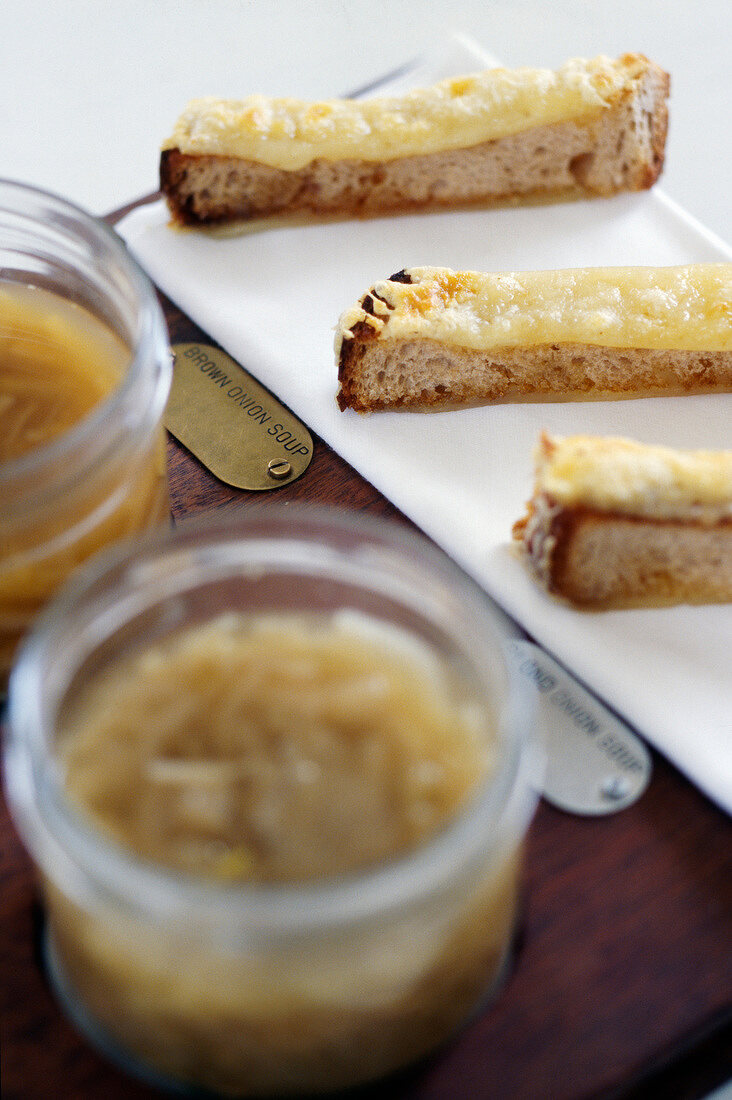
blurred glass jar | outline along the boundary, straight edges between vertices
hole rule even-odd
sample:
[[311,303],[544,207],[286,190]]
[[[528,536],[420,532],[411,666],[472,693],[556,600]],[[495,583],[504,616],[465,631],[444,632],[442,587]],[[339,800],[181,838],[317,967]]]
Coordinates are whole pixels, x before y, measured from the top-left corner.
[[40,608],[80,563],[111,542],[165,521],[170,515],[162,418],[172,372],[165,322],[151,284],[110,228],[59,197],[10,181],[0,181],[0,541],[0,687],[4,686],[17,642]]
[[[148,538],[90,563],[45,612],[24,645],[10,682],[6,777],[11,813],[44,881],[51,972],[60,998],[81,1029],[119,1063],[157,1083],[185,1083],[230,1096],[330,1091],[371,1081],[416,1061],[440,1046],[495,993],[508,965],[518,912],[523,841],[535,804],[536,764],[531,691],[513,676],[505,645],[508,634],[500,613],[456,566],[424,540],[398,528],[324,510],[269,506],[260,512],[226,522],[183,524],[167,537]],[[415,848],[348,873],[302,881],[220,882],[166,868],[114,841],[66,798],[63,744],[69,714],[116,669],[126,670],[114,683],[129,686],[128,663],[146,654],[138,669],[158,669],[172,710],[206,690],[204,683],[164,665],[171,640],[225,616],[265,617],[276,614],[365,622],[368,638],[395,635],[437,663],[460,699],[478,707],[491,762],[457,812]],[[150,739],[168,744],[159,697],[139,683],[139,724],[156,723]],[[131,704],[114,691],[105,701],[129,715]],[[327,797],[347,801],[336,785]],[[132,806],[137,825],[145,810]]]

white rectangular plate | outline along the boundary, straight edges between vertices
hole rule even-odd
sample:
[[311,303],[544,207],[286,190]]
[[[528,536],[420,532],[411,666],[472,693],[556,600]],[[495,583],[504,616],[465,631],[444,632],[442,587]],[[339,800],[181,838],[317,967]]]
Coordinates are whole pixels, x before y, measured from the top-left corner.
[[[584,614],[557,603],[539,588],[509,545],[511,529],[532,489],[532,452],[540,431],[623,435],[647,442],[687,448],[727,449],[731,446],[732,395],[620,401],[512,404],[438,413],[383,413],[365,417],[337,410],[333,333],[339,314],[375,282],[406,266],[433,265],[482,270],[512,270],[626,264],[658,265],[732,260],[730,250],[656,190],[599,200],[507,209],[464,211],[289,226],[269,224],[232,237],[172,229],[162,202],[134,211],[117,227],[155,282],[194,320],[462,565],[529,632],[723,806],[732,811],[732,702],[730,688],[732,609],[728,605]],[[485,66],[487,56],[461,38],[444,57],[419,69],[418,83]]]

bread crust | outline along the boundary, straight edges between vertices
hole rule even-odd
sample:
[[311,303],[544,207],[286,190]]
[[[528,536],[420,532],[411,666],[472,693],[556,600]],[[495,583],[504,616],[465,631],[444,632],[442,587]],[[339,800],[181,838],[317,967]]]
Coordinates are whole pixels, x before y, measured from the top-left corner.
[[477,403],[530,400],[613,399],[732,391],[732,351],[686,351],[658,349],[601,347],[582,344],[557,344],[528,347],[500,347],[484,351],[450,346],[427,338],[379,341],[373,328],[364,321],[353,326],[353,338],[342,341],[338,365],[338,404],[341,410],[351,409],[363,413],[393,409],[435,410]]
[[[598,610],[732,601],[732,453],[707,451],[687,452],[609,437],[575,436],[563,441],[542,433],[535,453],[536,475],[534,491],[523,517],[514,524],[511,534],[546,590],[581,609]],[[597,497],[608,502],[608,506],[599,506]]]
[[363,216],[459,206],[483,205],[540,197],[604,196],[651,187],[662,171],[668,122],[669,75],[649,61],[639,76],[620,92],[612,104],[584,120],[560,121],[459,149],[380,161],[315,159],[298,170],[275,168],[241,157],[187,154],[176,148],[163,149],[160,160],[160,184],[176,223],[190,225],[289,214]]
[[543,522],[537,522],[538,509],[530,509],[529,517],[515,524],[514,535],[522,544],[535,571],[548,591],[587,611],[732,601],[732,520],[721,520],[713,525],[681,520],[657,520],[602,512],[582,507],[557,507],[545,501]]
[[[385,337],[394,305],[384,284],[380,285],[384,298],[373,288],[362,298],[356,311],[342,316],[337,339],[338,387],[337,400],[341,410],[351,409],[360,413],[403,408],[429,410],[497,401],[589,399],[593,400],[732,392],[732,349],[675,349],[560,342],[476,348],[462,346],[420,334],[416,322],[414,336]],[[409,270],[402,270],[388,278],[385,283],[413,283]]]

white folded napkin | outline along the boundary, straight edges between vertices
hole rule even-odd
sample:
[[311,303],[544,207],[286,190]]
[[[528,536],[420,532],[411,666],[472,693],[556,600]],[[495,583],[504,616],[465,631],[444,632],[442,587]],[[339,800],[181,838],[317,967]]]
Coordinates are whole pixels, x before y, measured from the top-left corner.
[[[427,214],[284,227],[275,225],[228,237],[171,229],[166,208],[161,202],[132,211],[117,228],[150,276],[172,300],[467,570],[508,613],[726,810],[732,813],[732,609],[729,605],[592,613],[576,612],[545,595],[510,548],[511,525],[521,515],[532,486],[532,451],[540,431],[623,435],[643,441],[687,448],[728,449],[732,444],[732,396],[724,395],[622,401],[512,404],[438,413],[380,413],[365,417],[337,410],[333,333],[339,314],[375,282],[406,266],[433,265],[482,270],[511,270],[623,264],[659,265],[732,259],[732,250],[687,216],[657,189],[647,193],[526,208]],[[486,54],[458,35],[443,55],[377,91],[381,95],[494,63]]]

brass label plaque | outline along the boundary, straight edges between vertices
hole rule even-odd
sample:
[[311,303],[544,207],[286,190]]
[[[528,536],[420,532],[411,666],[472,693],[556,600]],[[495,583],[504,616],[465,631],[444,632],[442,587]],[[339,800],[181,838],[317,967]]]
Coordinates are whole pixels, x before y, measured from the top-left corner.
[[307,468],[313,456],[312,438],[307,428],[268,391],[223,351],[207,344],[195,343],[173,344],[174,366],[173,381],[164,419],[166,428],[220,480],[236,488],[259,491],[277,488],[296,480]]
[[528,641],[513,639],[510,644],[518,673],[536,687],[538,698],[538,717],[546,759],[546,770],[541,794],[549,803],[565,811],[585,816],[596,816],[612,814],[632,804],[643,794],[651,779],[652,765],[650,753],[638,736],[616,715],[588,691],[545,651]]

